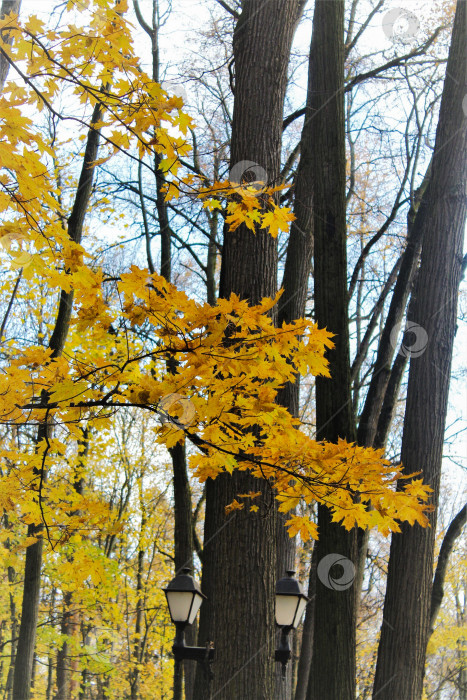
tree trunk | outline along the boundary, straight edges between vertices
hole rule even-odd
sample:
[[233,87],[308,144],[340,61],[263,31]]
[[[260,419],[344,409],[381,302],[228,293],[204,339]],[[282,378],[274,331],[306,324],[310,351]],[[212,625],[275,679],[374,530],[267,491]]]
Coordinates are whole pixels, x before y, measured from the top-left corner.
[[[215,209],[209,216],[209,232],[210,236],[208,246],[206,270],[207,301],[210,305],[214,305],[217,299],[216,272],[218,249],[217,243],[219,218],[219,210]],[[219,180],[219,156],[216,152],[214,155],[214,164],[213,175],[214,181]]]
[[[140,680],[140,671],[137,665],[141,664],[141,646],[142,626],[144,611],[143,584],[144,558],[144,549],[139,549],[138,554],[136,589],[137,600],[136,600],[135,623],[135,639],[133,647],[133,661],[135,665],[130,674],[130,700],[138,700],[139,696]],[[141,525],[141,537],[144,533],[145,519],[143,517]]]
[[[349,346],[346,238],[344,72],[344,0],[317,0],[314,13],[311,63],[312,113],[314,232],[315,318],[318,325],[334,333],[335,348],[328,353],[331,379],[317,377],[316,384],[317,438],[337,443],[338,438],[356,439],[351,397]],[[334,590],[318,576],[316,583],[314,646],[307,696],[308,700],[351,700],[355,695],[355,597],[352,585],[345,590]],[[331,513],[322,504],[318,508],[319,539],[317,543],[317,565],[329,554],[338,554],[352,562],[356,562],[356,531],[349,532],[331,521]],[[332,578],[340,578],[337,570]]]
[[443,539],[438,558],[435,575],[432,588],[430,618],[430,635],[433,632],[434,626],[444,595],[444,583],[450,556],[455,545],[457,539],[461,534],[464,527],[467,521],[467,504],[462,508],[451,522]]
[[[29,700],[30,694],[36,632],[39,613],[39,602],[42,561],[43,539],[42,530],[44,526],[40,523],[28,525],[28,536],[37,537],[37,541],[26,549],[25,571],[23,589],[22,610],[13,685],[13,697],[23,700]],[[68,232],[71,239],[77,243],[81,241],[85,216],[91,194],[93,177],[99,142],[99,131],[91,127],[88,136],[83,164],[73,207],[68,223]],[[60,297],[59,308],[53,332],[49,342],[49,347],[52,351],[52,358],[58,358],[63,351],[70,323],[73,303],[73,291],[68,292],[62,291]],[[38,428],[37,443],[50,435],[50,425],[46,421]],[[101,121],[103,111],[101,105],[97,104],[94,109],[91,124]],[[36,474],[38,480],[42,475]],[[43,474],[43,481],[47,475]]]
[[[72,591],[67,591],[63,597],[63,613],[61,625],[61,634],[66,637],[57,653],[56,668],[56,680],[57,690],[53,700],[69,700],[72,696],[75,684],[73,680],[73,672],[76,668],[76,661],[70,655],[70,638],[78,634],[78,615],[74,604]],[[78,467],[74,475],[73,485],[77,494],[83,495],[85,483],[83,476],[85,463],[89,448],[89,435],[86,427],[82,431],[82,437],[78,442]],[[74,511],[69,515],[78,515],[79,511]],[[68,555],[68,560],[73,562],[73,556]]]
[[[192,505],[191,492],[186,464],[185,443],[177,443],[170,451],[173,467],[174,511],[175,547],[175,570],[179,573],[183,567],[193,567],[193,552]],[[192,661],[186,661],[175,665],[174,676],[174,700],[181,700],[183,696],[183,675],[185,675],[185,694],[186,700],[190,700],[194,683],[194,665]],[[195,626],[187,630],[186,637],[188,645],[195,645],[196,635]]]
[[[3,0],[0,10],[0,19],[4,19],[6,15],[12,13],[19,14],[21,2],[21,0]],[[9,72],[9,63],[1,52],[0,54],[0,93],[3,89]],[[3,42],[11,45],[13,41],[13,34],[5,30],[4,30],[1,37]]]
[[[69,640],[65,640],[57,653],[56,672],[56,677],[57,691],[53,700],[70,700],[71,671],[69,654],[70,650]],[[69,638],[73,631],[72,593],[68,592],[64,595],[63,606],[63,614],[60,633]]]
[[[54,658],[53,648],[50,648],[48,658],[47,677],[46,700],[52,700],[53,695],[54,675]],[[51,593],[49,608],[51,619],[54,613],[56,596],[56,590],[53,586]]]
[[[408,355],[404,352],[398,352],[391,368],[391,363],[396,351],[393,338],[393,331],[403,320],[407,303],[416,277],[424,233],[424,229],[417,217],[417,213],[420,202],[428,186],[431,174],[431,160],[421,184],[415,193],[407,218],[407,245],[402,255],[400,267],[390,304],[388,313],[380,339],[376,361],[361,416],[357,433],[358,444],[378,449],[384,447],[388,437],[401,384],[408,360]],[[358,608],[360,603],[369,538],[369,529],[363,530],[359,528],[357,535],[358,558],[355,585]],[[412,311],[409,305],[408,316]],[[366,334],[370,331],[368,327]]]
[[[171,456],[173,469],[174,508],[175,569],[177,573],[184,567],[193,567],[193,554],[192,509],[191,492],[186,463],[185,443],[180,442],[169,450]],[[171,281],[172,263],[172,231],[170,225],[168,210],[163,189],[166,181],[159,167],[162,157],[158,154],[154,155],[154,171],[156,182],[156,205],[161,241],[160,274],[169,282]],[[155,82],[160,82],[159,19],[159,0],[152,0],[152,27],[145,21],[142,15],[138,0],[134,0],[133,4],[139,24],[151,38],[152,50],[152,77]],[[191,700],[194,682],[194,670],[192,660],[184,663],[176,663],[174,667],[173,700],[183,700],[183,677],[185,674],[185,699]],[[196,625],[186,631],[187,644],[194,645],[196,637]],[[148,249],[148,265],[151,272],[153,267],[151,253]],[[147,246],[150,246],[149,231],[146,231]],[[173,367],[169,366],[167,371],[175,371]],[[144,207],[144,203],[141,192],[142,206]]]
[[426,332],[428,339],[426,350],[420,355],[411,357],[402,446],[402,460],[406,474],[421,470],[424,482],[433,488],[432,502],[435,509],[430,515],[430,528],[402,525],[402,532],[392,537],[387,586],[373,695],[377,700],[402,699],[419,700],[422,696],[424,669],[429,628],[436,519],[452,354],[456,325],[458,288],[461,276],[463,235],[467,209],[466,193],[467,169],[467,118],[462,105],[466,92],[466,1],[459,0],[457,8],[437,131],[431,179],[421,203],[418,215],[425,230],[420,269],[414,292],[415,301],[412,320]]
[[403,254],[401,264],[380,341],[370,384],[360,418],[357,437],[359,445],[373,446],[383,405],[391,375],[391,363],[396,351],[392,336],[393,330],[403,319],[409,296],[414,282],[421,250],[424,233],[424,228],[417,214],[419,209],[418,198],[422,199],[429,185],[432,166],[430,162],[421,185],[417,191],[407,219],[407,244]]
[[13,698],[29,700],[31,685],[36,632],[39,613],[39,601],[43,543],[41,534],[38,526],[28,525],[28,536],[39,536],[38,542],[27,547],[24,576],[22,612],[15,665],[13,685]]
[[309,575],[308,596],[310,600],[307,605],[305,619],[303,626],[301,650],[300,651],[297,675],[297,680],[294,700],[306,700],[307,689],[310,672],[313,649],[314,623],[315,602],[316,598],[317,554],[317,547],[314,545]]
[[[300,149],[300,159],[297,170],[294,195],[294,214],[296,218],[292,223],[287,248],[287,252],[282,283],[283,293],[279,301],[278,316],[278,326],[303,317],[305,313],[309,279],[312,266],[313,240],[313,207],[311,143],[311,113],[310,109],[311,85],[309,74],[306,116],[301,136]],[[289,537],[285,523],[292,514],[277,512],[277,579],[282,578],[287,570],[295,570],[296,540]],[[299,415],[300,377],[297,373],[295,383],[289,382],[278,392],[277,402],[286,408],[295,418]],[[281,676],[281,668],[276,666],[276,693],[278,698],[284,696],[288,698],[292,697],[293,682],[292,673],[287,674],[285,684]],[[308,624],[310,624],[310,607],[307,611]],[[280,630],[275,640],[279,642]]]
[[[13,678],[15,664],[17,641],[18,625],[17,612],[14,593],[14,587],[17,577],[15,569],[10,565],[7,569],[7,573],[9,588],[10,616],[10,637],[11,641],[10,648],[10,660],[5,690],[4,700],[12,700]],[[3,518],[3,525],[6,530],[10,528],[10,524],[6,512]],[[5,540],[5,549],[10,550],[11,546],[10,539]]]
[[[234,472],[232,476],[223,475],[207,483],[202,586],[208,598],[201,609],[199,643],[214,640],[216,652],[212,696],[224,700],[244,699],[267,700],[274,698],[274,626],[273,609],[276,574],[276,521],[273,495],[267,483],[258,481],[246,473]],[[293,34],[304,4],[299,0],[245,0],[234,32],[235,96],[231,148],[231,169],[239,170],[235,177],[240,179],[248,170],[247,160],[267,173],[268,182],[275,182],[279,175],[284,96],[287,82],[287,70]],[[269,234],[259,229],[254,235],[243,226],[233,232],[225,231],[219,295],[226,299],[233,292],[255,304],[265,296],[274,296],[277,288],[277,243]],[[261,514],[239,511],[227,520],[224,509],[238,494],[252,489],[263,492]],[[194,700],[205,700],[210,697],[208,685],[200,670],[197,674]]]

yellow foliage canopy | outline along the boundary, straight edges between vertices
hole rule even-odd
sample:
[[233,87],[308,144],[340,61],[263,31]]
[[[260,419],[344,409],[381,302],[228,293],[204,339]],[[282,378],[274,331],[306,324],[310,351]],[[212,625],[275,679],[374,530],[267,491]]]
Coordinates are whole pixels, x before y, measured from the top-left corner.
[[[185,397],[193,408],[188,427],[180,416],[167,420],[156,430],[158,442],[170,447],[185,436],[199,449],[189,458],[192,469],[201,481],[235,469],[248,470],[259,479],[267,479],[275,488],[281,511],[288,512],[300,502],[328,503],[335,520],[347,527],[378,527],[382,532],[399,531],[398,520],[428,524],[423,512],[430,489],[419,481],[409,483],[400,491],[395,491],[395,481],[402,474],[384,458],[382,452],[341,441],[337,444],[317,442],[300,430],[300,422],[275,402],[277,391],[287,381],[295,381],[296,373],[328,376],[325,350],[332,347],[331,335],[306,319],[276,328],[268,312],[277,300],[265,299],[256,307],[232,294],[230,300],[220,299],[216,306],[197,303],[156,274],[149,275],[147,270],[134,267],[118,281],[119,302],[123,312],[106,307],[88,330],[85,346],[78,339],[82,332],[83,307],[95,306],[102,289],[96,287],[87,296],[81,288],[67,354],[54,360],[43,347],[11,348],[9,368],[1,376],[0,421],[19,424],[50,419],[78,437],[80,421],[97,422],[120,406],[131,405],[167,415],[167,396]],[[127,339],[107,332],[111,324],[129,329],[144,323],[147,344],[135,339],[129,348]],[[316,537],[316,530],[304,517],[289,520],[290,533]],[[167,373],[165,366],[169,357],[177,361],[175,373]],[[243,502],[235,501],[227,511],[243,508]],[[251,499],[259,494],[242,494]],[[30,459],[40,461],[40,453]]]
[[[96,0],[88,6],[90,21],[80,28],[72,24],[49,31],[36,16],[22,23],[7,16],[0,24],[14,34],[14,44],[1,44],[16,74],[0,101],[0,193],[2,257],[32,285],[46,282],[51,291],[74,291],[74,312],[64,356],[52,359],[50,351],[39,344],[24,347],[11,342],[4,347],[6,361],[0,375],[0,422],[19,426],[47,421],[64,426],[72,438],[79,439],[82,420],[100,429],[119,406],[137,406],[165,417],[156,431],[157,440],[169,448],[185,436],[197,448],[189,461],[200,482],[237,469],[250,471],[256,478],[269,480],[285,513],[300,503],[325,502],[344,527],[378,527],[383,533],[399,530],[398,520],[425,524],[429,488],[415,481],[396,491],[395,482],[402,474],[377,451],[341,441],[335,445],[311,440],[297,420],[275,401],[278,390],[301,374],[329,376],[325,352],[333,346],[330,333],[303,319],[275,328],[269,313],[277,300],[265,299],[255,307],[234,295],[212,306],[194,301],[159,276],[134,266],[110,286],[100,269],[89,265],[86,247],[72,242],[63,224],[62,195],[50,164],[56,152],[25,112],[47,108],[57,119],[65,119],[52,105],[65,84],[90,111],[101,103],[104,117],[91,127],[100,130],[105,145],[102,163],[115,153],[135,147],[141,158],[146,152],[159,155],[161,169],[168,175],[167,198],[178,197],[181,191],[194,195],[210,209],[224,208],[226,222],[232,230],[241,225],[268,230],[272,237],[287,229],[293,216],[288,208],[277,206],[276,195],[281,187],[224,182],[206,183],[191,175],[179,178],[180,160],[190,149],[185,137],[191,120],[182,111],[182,100],[171,97],[141,70],[133,50],[129,26],[124,17],[126,3]],[[62,447],[49,439],[30,454],[12,445],[5,460],[16,466],[2,480],[2,505],[6,510],[21,496],[24,483],[36,494],[48,459]],[[304,539],[318,535],[308,518],[292,517],[288,523],[291,536],[299,532]],[[185,423],[180,398],[169,407],[167,397],[176,394],[191,403],[190,421]],[[33,520],[39,517],[34,499],[24,500],[23,512]],[[86,132],[91,119],[66,116]],[[243,509],[245,503],[236,500],[227,510]],[[144,326],[144,342],[133,330]],[[168,359],[177,370],[168,374]]]

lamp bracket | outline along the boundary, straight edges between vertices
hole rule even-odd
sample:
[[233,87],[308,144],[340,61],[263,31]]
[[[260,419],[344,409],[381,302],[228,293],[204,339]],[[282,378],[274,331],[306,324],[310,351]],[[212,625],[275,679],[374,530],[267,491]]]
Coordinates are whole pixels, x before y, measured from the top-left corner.
[[196,647],[174,644],[172,649],[174,656],[177,661],[188,660],[195,660],[201,662],[212,662],[214,659],[214,653],[215,651],[213,647]]
[[288,636],[292,628],[291,626],[286,626],[281,628],[281,634],[279,647],[275,651],[275,661],[281,663],[282,667],[282,679],[284,680],[286,676],[286,668],[289,661],[292,655]]
[[212,642],[207,642],[205,647],[193,647],[185,645],[185,631],[186,623],[176,623],[176,635],[172,650],[176,661],[189,660],[195,660],[202,663],[208,676],[211,677],[212,673],[210,670],[209,665],[214,660],[215,650]]

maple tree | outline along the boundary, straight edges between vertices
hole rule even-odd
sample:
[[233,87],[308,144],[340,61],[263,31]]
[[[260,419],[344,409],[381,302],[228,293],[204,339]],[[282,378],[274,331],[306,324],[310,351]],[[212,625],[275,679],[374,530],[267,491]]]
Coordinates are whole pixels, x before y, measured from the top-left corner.
[[[5,16],[0,22],[1,50],[12,74],[0,99],[0,190],[2,258],[9,271],[0,290],[7,310],[2,328],[2,370],[0,376],[0,422],[7,430],[2,462],[0,503],[6,524],[4,567],[21,568],[21,552],[45,541],[44,594],[53,614],[58,594],[66,616],[86,608],[88,634],[80,643],[72,624],[67,629],[39,632],[37,647],[69,644],[67,655],[78,655],[84,688],[93,674],[106,676],[104,694],[116,693],[124,678],[135,698],[167,692],[169,665],[157,671],[143,650],[140,607],[161,609],[160,584],[168,574],[167,566],[144,570],[130,551],[158,540],[160,511],[149,514],[147,504],[157,500],[162,512],[169,510],[153,474],[145,487],[147,465],[134,464],[136,489],[117,513],[91,486],[95,479],[108,480],[100,461],[110,470],[111,430],[119,416],[134,412],[156,444],[169,449],[186,440],[192,447],[188,463],[197,482],[241,472],[269,485],[290,534],[306,541],[319,535],[308,509],[313,503],[326,504],[334,521],[346,528],[377,528],[383,535],[400,531],[400,522],[427,526],[431,488],[384,457],[384,452],[339,438],[334,442],[312,439],[300,419],[277,399],[285,385],[296,385],[298,375],[329,377],[327,354],[334,348],[333,334],[302,318],[274,322],[275,307],[281,304],[280,294],[253,305],[235,294],[211,304],[198,302],[152,270],[134,264],[110,276],[93,258],[97,245],[84,221],[89,202],[77,209],[69,205],[81,187],[64,155],[73,144],[56,126],[71,121],[78,141],[85,141],[83,179],[116,156],[142,161],[145,155],[156,158],[166,181],[164,192],[167,203],[187,194],[210,213],[221,212],[229,231],[240,229],[275,238],[295,220],[290,208],[278,202],[285,185],[233,182],[185,172],[182,160],[190,151],[188,136],[194,125],[178,96],[170,95],[141,69],[135,54],[125,1],[94,0],[84,11],[71,0],[58,29],[51,29],[36,17]],[[259,515],[267,508],[260,491],[251,490],[224,504],[226,516],[244,509]],[[10,312],[22,302],[29,307],[22,334],[6,334]],[[96,628],[107,625],[133,640],[128,653],[111,634],[97,636]],[[148,631],[151,646],[171,645],[166,616],[163,633]],[[120,552],[118,567],[100,540],[114,541],[118,535]],[[52,119],[52,133],[45,136],[35,117],[46,114]],[[104,214],[109,201],[94,204],[93,219]],[[128,612],[123,614],[113,593],[119,588]],[[128,582],[124,563],[130,561],[135,580]],[[183,406],[190,405],[190,424],[182,422]],[[131,521],[137,516],[140,525],[137,536],[131,533]],[[118,464],[117,473],[131,462],[127,453]],[[109,675],[123,658],[121,675]],[[83,429],[92,436],[83,448]],[[69,112],[61,106],[64,97],[70,100]],[[304,514],[294,511],[298,505],[305,505]],[[52,581],[60,579],[59,594]],[[170,539],[164,530],[163,547]]]
[[[329,335],[308,321],[298,321],[276,329],[267,313],[278,300],[265,300],[254,308],[232,295],[231,300],[221,300],[213,307],[195,302],[156,275],[134,266],[116,282],[116,299],[123,312],[104,301],[104,274],[83,262],[89,254],[80,244],[70,240],[61,224],[57,189],[50,188],[48,171],[40,157],[53,153],[18,107],[31,102],[41,109],[56,95],[61,79],[70,79],[84,101],[101,105],[106,114],[98,124],[91,122],[92,128],[98,128],[110,150],[115,153],[134,135],[142,152],[155,141],[167,160],[162,166],[176,175],[179,166],[176,155],[184,154],[187,144],[160,126],[156,139],[145,140],[142,134],[150,125],[163,119],[184,130],[185,121],[179,116],[180,100],[169,98],[136,69],[135,60],[123,55],[131,45],[122,17],[123,4],[111,9],[103,2],[90,23],[90,30],[106,30],[111,35],[98,41],[70,27],[56,35],[47,34],[48,41],[61,41],[52,58],[43,44],[42,23],[32,16],[23,27],[7,16],[2,22],[25,33],[9,49],[13,65],[28,57],[28,71],[37,81],[45,79],[44,88],[37,88],[26,75],[26,87],[11,86],[13,100],[3,104],[4,146],[11,159],[3,161],[9,170],[2,180],[4,209],[9,213],[2,225],[2,241],[9,246],[14,239],[19,245],[19,252],[8,249],[13,270],[21,267],[27,282],[46,281],[50,289],[73,290],[75,311],[71,322],[66,354],[58,357],[41,344],[19,349],[13,342],[6,343],[7,368],[2,375],[2,423],[19,425],[47,419],[66,427],[71,436],[78,437],[79,421],[92,419],[97,427],[106,420],[106,410],[124,404],[139,405],[157,411],[159,399],[182,388],[196,408],[198,429],[184,431],[207,453],[192,459],[201,479],[226,469],[255,467],[257,477],[268,478],[281,471],[278,458],[292,466],[282,472],[317,487],[314,496],[320,496],[318,480],[322,478],[324,492],[332,498],[330,486],[349,488],[349,497],[368,488],[375,500],[384,493],[373,490],[378,483],[382,490],[399,471],[384,461],[379,453],[346,445],[331,447],[309,441],[300,431],[291,430],[289,454],[273,444],[277,438],[266,434],[265,427],[274,423],[286,433],[298,423],[273,402],[278,388],[298,372],[328,375],[323,351],[333,345]],[[289,211],[263,200],[277,189],[217,183],[198,192],[210,207],[221,205],[213,193],[227,198],[226,220],[233,231],[241,222],[251,229],[258,220],[273,235],[291,219]],[[87,75],[77,54],[93,41],[92,48],[100,60],[93,63],[93,78],[102,81],[114,74],[111,87],[103,91],[73,74]],[[127,330],[145,324],[147,343],[110,334],[111,325]],[[61,448],[51,439],[28,459],[29,470],[40,465],[46,452]],[[178,358],[177,372],[165,377],[157,361],[170,356]],[[130,83],[115,78],[118,70],[132,72],[132,101],[123,101],[119,94],[128,92]],[[181,438],[180,432],[170,425],[162,430],[162,441],[169,446]],[[407,502],[417,507],[417,497],[426,498],[426,489],[406,486]],[[257,437],[244,430],[259,420],[263,430]],[[27,141],[38,148],[29,155],[20,146]],[[395,516],[404,517],[396,505],[400,495],[394,494]],[[293,498],[302,495],[291,488],[284,489]],[[304,472],[293,470],[297,459]],[[176,118],[168,112],[178,104]],[[170,184],[178,190],[189,178],[180,183]],[[200,388],[208,386],[210,390],[204,397]],[[222,451],[232,459],[226,464]],[[30,173],[37,174],[31,186]],[[307,444],[316,451],[307,454]],[[422,521],[421,508],[414,507]],[[341,473],[333,471],[340,462]],[[285,510],[288,501],[281,495]]]

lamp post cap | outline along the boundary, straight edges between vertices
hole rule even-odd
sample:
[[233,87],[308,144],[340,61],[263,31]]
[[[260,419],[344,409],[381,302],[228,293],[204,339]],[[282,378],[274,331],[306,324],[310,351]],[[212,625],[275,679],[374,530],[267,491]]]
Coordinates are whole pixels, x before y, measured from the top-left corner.
[[164,590],[166,592],[190,592],[200,594],[203,598],[207,598],[202,592],[199,583],[195,580],[191,574],[191,568],[187,567],[183,567],[182,572],[178,574],[172,579]]
[[298,580],[294,578],[295,571],[289,570],[286,572],[287,576],[282,578],[277,582],[276,587],[276,595],[289,595],[298,596],[304,598],[308,597],[305,595],[302,587]]

